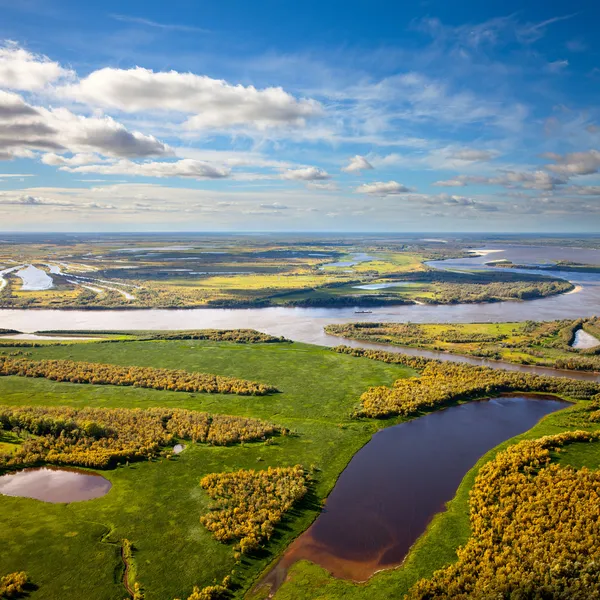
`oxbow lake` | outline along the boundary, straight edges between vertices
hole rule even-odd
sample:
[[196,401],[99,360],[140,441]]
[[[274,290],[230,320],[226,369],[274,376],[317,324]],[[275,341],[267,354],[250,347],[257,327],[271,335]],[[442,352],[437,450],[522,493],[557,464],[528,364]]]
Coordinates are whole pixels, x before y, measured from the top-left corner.
[[291,565],[300,560],[308,560],[321,566],[338,578],[364,581],[378,571],[399,565],[435,514],[444,510],[445,503],[453,498],[463,477],[482,455],[502,442],[528,430],[546,415],[566,407],[568,403],[549,396],[512,395],[457,405],[380,431],[354,456],[338,480],[322,512],[310,528],[291,544],[281,559],[258,586],[269,585],[272,594],[283,582]]

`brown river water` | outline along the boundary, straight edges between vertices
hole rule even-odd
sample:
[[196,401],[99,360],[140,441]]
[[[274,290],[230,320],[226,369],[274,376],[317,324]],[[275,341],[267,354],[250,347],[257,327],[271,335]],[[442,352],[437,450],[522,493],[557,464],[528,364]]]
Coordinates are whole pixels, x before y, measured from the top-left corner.
[[550,396],[511,395],[451,407],[380,431],[354,456],[338,480],[321,513],[311,527],[291,544],[283,556],[257,587],[269,586],[272,595],[285,579],[289,567],[299,560],[308,560],[321,566],[338,578],[364,581],[378,571],[399,565],[435,514],[443,510],[445,505],[454,496],[463,477],[482,455],[502,442],[529,429],[546,415],[570,405]]

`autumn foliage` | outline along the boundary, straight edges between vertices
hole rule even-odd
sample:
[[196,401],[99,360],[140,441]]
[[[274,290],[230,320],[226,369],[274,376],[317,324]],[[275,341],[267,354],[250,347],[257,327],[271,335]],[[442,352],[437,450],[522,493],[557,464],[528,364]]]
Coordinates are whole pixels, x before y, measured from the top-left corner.
[[27,377],[40,377],[63,382],[103,385],[131,386],[161,390],[265,396],[278,390],[272,386],[231,377],[178,370],[132,366],[125,367],[117,365],[61,360],[42,360],[38,361],[0,356],[0,375],[6,376],[13,375]]
[[505,392],[540,392],[552,394],[561,394],[580,399],[587,399],[600,392],[600,384],[584,381],[474,366],[458,363],[436,361],[393,353],[338,347],[335,351],[408,365],[420,371],[419,376],[396,380],[392,387],[381,386],[369,388],[360,398],[361,405],[357,412],[359,416],[376,417],[386,417],[394,415],[410,416],[426,410],[431,410],[456,401],[484,397]]
[[17,431],[25,440],[14,454],[0,454],[0,469],[30,466],[46,463],[101,468],[111,467],[120,462],[152,458],[179,439],[215,445],[225,445],[268,438],[278,432],[287,433],[276,426],[252,418],[216,415],[180,409],[153,408],[145,409],[126,409],[47,407],[8,407],[0,407],[0,430]]
[[600,434],[575,431],[521,442],[498,454],[495,459],[483,466],[476,479],[470,498],[470,516],[472,535],[466,545],[457,551],[458,561],[449,567],[435,572],[430,580],[421,580],[408,592],[407,600],[491,598],[588,600],[600,596],[600,472],[550,464],[551,453],[567,443],[598,441]]
[[221,542],[239,540],[238,550],[244,555],[259,548],[261,542],[270,538],[274,531],[276,525],[293,505],[307,493],[307,480],[303,468],[299,465],[291,467],[270,468],[261,471],[245,470],[229,473],[216,473],[205,476],[200,484],[215,502],[208,514],[201,517],[202,524]]
[[27,574],[24,572],[16,572],[7,575],[0,578],[0,598],[2,599],[15,598],[19,596],[23,593],[28,580]]

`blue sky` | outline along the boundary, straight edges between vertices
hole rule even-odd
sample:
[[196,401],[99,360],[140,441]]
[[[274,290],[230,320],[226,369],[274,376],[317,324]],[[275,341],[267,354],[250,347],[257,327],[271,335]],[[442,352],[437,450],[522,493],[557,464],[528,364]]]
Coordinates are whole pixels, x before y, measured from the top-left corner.
[[142,2],[0,1],[0,230],[115,231],[291,230],[352,231],[506,231],[595,232],[600,224],[600,44],[596,35],[600,14],[599,2],[332,2]]

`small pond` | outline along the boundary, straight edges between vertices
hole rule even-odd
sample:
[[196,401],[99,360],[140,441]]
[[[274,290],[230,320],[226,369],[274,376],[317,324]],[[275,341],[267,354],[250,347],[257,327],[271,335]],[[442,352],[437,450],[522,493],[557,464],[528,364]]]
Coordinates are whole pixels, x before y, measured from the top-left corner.
[[28,265],[27,267],[17,272],[16,274],[22,281],[21,289],[24,291],[40,291],[49,289],[53,287],[53,280],[46,272],[32,265]]
[[14,473],[10,473],[0,476],[0,495],[31,498],[51,503],[66,503],[83,501],[105,496],[112,487],[112,483],[100,475],[80,470],[51,467],[25,469]]
[[593,348],[600,345],[600,340],[588,333],[582,329],[576,331],[574,340],[572,344],[572,348],[583,349],[588,349]]
[[281,559],[257,586],[269,586],[271,595],[285,579],[288,569],[298,560],[308,560],[321,566],[336,577],[363,582],[378,571],[400,565],[411,547],[424,531],[435,514],[443,511],[447,502],[452,499],[463,477],[482,455],[502,442],[528,430],[544,416],[570,405],[551,396],[510,395],[455,406],[379,431],[352,459],[338,480],[322,512],[310,528],[291,544]]

